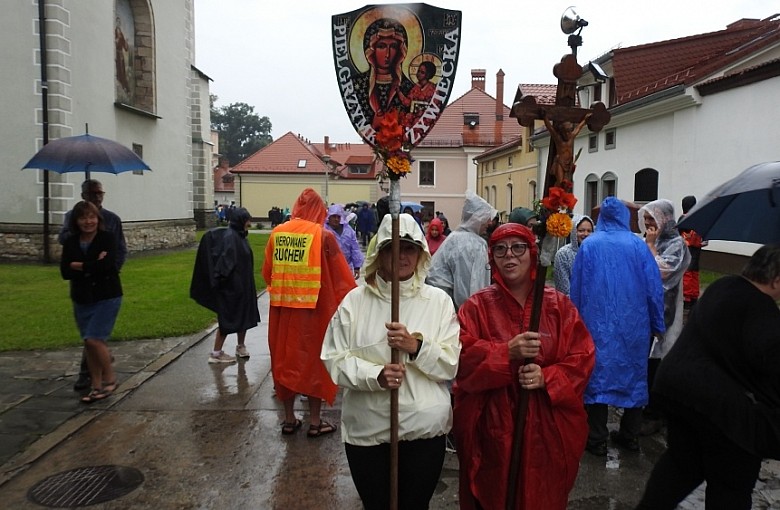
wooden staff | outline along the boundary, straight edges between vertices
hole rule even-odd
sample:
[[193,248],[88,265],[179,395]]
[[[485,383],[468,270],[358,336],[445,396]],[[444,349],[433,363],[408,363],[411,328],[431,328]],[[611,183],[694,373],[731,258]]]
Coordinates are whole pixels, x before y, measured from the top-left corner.
[[[400,283],[399,270],[400,246],[400,182],[395,179],[390,181],[390,196],[389,205],[392,221],[392,236],[391,240],[392,260],[391,305],[391,322],[399,322]],[[398,510],[398,472],[399,458],[398,454],[399,410],[398,389],[396,388],[390,391],[390,416],[391,420],[390,437],[390,510]],[[391,348],[391,363],[395,364],[399,363],[399,349]]]
[[[520,469],[523,446],[523,436],[530,396],[530,390],[523,389],[516,377],[515,384],[519,393],[519,399],[515,414],[515,422],[507,490],[506,505],[506,510],[516,510],[517,496]],[[533,301],[528,331],[537,332],[539,328],[544,291],[547,269],[541,262],[541,255],[537,259],[536,277],[533,289]],[[551,184],[550,173],[552,164],[556,155],[555,145],[550,145],[547,166],[547,177],[545,181],[545,188],[543,196],[548,196]],[[538,247],[540,251],[542,242],[546,233],[543,223],[540,223]],[[525,358],[523,364],[533,363],[533,358]]]

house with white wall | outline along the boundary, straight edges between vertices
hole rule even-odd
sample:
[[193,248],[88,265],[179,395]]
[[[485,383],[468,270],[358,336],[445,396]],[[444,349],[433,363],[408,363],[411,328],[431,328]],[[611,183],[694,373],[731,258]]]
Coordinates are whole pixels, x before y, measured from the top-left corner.
[[[574,176],[574,191],[579,200],[574,212],[589,213],[609,194],[640,205],[659,198],[670,199],[681,215],[680,202],[686,194],[702,198],[715,187],[756,163],[780,160],[780,131],[776,125],[780,114],[780,14],[763,19],[741,19],[718,31],[612,50],[594,61],[599,73],[587,72],[594,64],[588,64],[578,86],[580,103],[586,106],[601,100],[608,106],[612,119],[599,134],[583,130],[576,139],[574,153],[582,150]],[[751,254],[757,246],[714,240],[707,249],[713,252]],[[545,130],[535,134],[534,142],[546,164],[550,140]]]

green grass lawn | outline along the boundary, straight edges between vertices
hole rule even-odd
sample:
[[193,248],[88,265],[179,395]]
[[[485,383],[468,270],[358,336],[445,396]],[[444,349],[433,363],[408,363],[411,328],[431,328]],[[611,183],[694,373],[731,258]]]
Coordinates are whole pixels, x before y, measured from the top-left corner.
[[[187,335],[203,330],[216,320],[215,315],[189,298],[189,288],[196,250],[192,248],[160,254],[133,254],[126,263],[121,275],[124,294],[122,307],[114,331],[113,340],[127,340]],[[73,319],[67,281],[61,280],[58,265],[0,264],[0,314],[4,319],[3,334],[0,338],[0,351],[14,350],[53,349],[69,346],[78,346],[82,343]],[[250,234],[249,239],[255,257],[255,279],[258,290],[266,288],[261,273],[268,234]],[[707,271],[701,271],[701,284],[703,289],[722,274]],[[549,268],[548,278],[553,274]]]
[[[204,329],[216,321],[215,315],[189,298],[189,289],[196,252],[194,248],[160,254],[133,254],[123,267],[121,277],[124,294],[122,307],[113,333],[112,340],[126,340],[187,335]],[[0,351],[14,350],[49,349],[82,345],[73,317],[68,282],[61,279],[58,265],[0,264],[0,316],[4,317],[4,333],[0,338]],[[249,238],[255,257],[255,279],[258,290],[265,288],[265,283],[260,273],[263,263],[268,234],[251,234]]]

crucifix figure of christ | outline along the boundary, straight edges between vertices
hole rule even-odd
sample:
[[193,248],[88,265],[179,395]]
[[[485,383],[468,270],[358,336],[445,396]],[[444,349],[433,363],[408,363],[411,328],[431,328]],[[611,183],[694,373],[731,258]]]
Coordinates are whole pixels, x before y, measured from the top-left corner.
[[574,54],[567,54],[552,70],[558,81],[555,105],[537,104],[535,96],[520,96],[521,92],[519,88],[511,112],[511,117],[517,118],[520,125],[533,128],[535,120],[539,119],[543,120],[552,139],[544,188],[545,192],[552,186],[558,186],[570,191],[573,182],[574,160],[573,148],[575,139],[586,125],[592,132],[599,132],[609,121],[611,116],[603,102],[596,102],[589,108],[576,107],[576,84],[583,72]]

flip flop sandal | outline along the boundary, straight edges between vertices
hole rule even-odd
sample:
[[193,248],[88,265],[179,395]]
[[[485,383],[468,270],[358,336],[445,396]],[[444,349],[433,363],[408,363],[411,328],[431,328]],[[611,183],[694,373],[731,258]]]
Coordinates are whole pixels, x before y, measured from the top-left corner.
[[336,426],[329,423],[321,419],[319,425],[310,425],[309,429],[307,433],[307,437],[312,438],[317,438],[327,434],[333,433],[337,430]]
[[292,435],[302,427],[302,422],[300,419],[296,419],[294,423],[284,422],[282,423],[281,430],[282,435]]
[[110,396],[111,394],[110,392],[106,392],[101,389],[95,389],[93,388],[91,392],[80,399],[81,403],[90,404],[102,400]]

